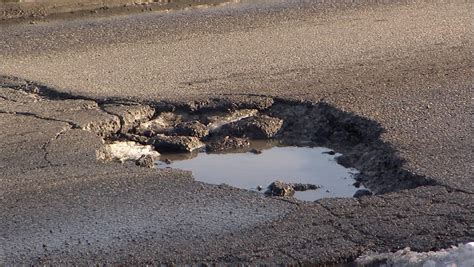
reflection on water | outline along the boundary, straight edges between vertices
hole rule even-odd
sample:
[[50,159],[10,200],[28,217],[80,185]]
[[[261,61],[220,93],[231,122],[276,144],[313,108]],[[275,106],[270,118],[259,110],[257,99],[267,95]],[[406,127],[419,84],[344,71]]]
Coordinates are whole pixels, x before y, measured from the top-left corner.
[[[336,163],[334,159],[337,155],[327,155],[328,148],[291,147],[273,147],[259,143],[256,148],[262,152],[261,154],[240,151],[239,153],[217,154],[196,153],[188,154],[163,155],[158,163],[159,168],[172,167],[192,171],[195,178],[200,181],[215,184],[224,183],[239,188],[255,190],[259,186],[265,188],[276,180],[294,183],[307,183],[321,185],[322,189],[302,192],[296,192],[295,197],[302,200],[311,201],[326,197],[352,197],[357,189],[354,184],[353,174],[358,172],[354,169],[348,169]],[[169,164],[162,162],[166,160]]]

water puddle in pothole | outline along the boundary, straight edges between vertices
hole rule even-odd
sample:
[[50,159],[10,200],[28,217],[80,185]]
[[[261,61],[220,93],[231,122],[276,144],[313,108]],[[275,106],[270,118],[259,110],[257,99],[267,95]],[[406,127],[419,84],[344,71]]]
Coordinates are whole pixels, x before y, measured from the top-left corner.
[[244,189],[257,190],[263,193],[270,184],[276,181],[282,181],[286,183],[316,184],[321,187],[315,190],[297,191],[294,196],[300,200],[313,201],[321,198],[332,197],[352,197],[358,189],[355,185],[354,174],[358,173],[356,169],[346,168],[336,163],[335,159],[339,154],[328,153],[331,149],[319,147],[305,147],[283,146],[263,141],[252,143],[251,148],[244,150],[221,153],[209,153],[201,152],[177,154],[162,154],[157,162],[158,168],[174,168],[191,171],[196,180],[213,184],[225,184]]

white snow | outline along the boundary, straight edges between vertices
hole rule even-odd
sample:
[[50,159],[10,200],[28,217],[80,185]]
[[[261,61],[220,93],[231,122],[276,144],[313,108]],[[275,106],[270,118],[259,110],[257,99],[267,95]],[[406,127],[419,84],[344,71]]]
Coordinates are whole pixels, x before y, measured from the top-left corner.
[[411,251],[410,248],[406,248],[393,253],[370,253],[359,257],[356,261],[358,265],[363,265],[377,264],[378,266],[397,267],[413,267],[417,266],[424,267],[474,267],[474,241],[466,244],[460,244],[458,247],[454,246],[450,248],[437,251],[433,251],[420,253]]
[[150,155],[157,158],[160,154],[156,151],[149,145],[141,145],[137,143],[130,141],[125,141],[123,142],[117,141],[112,143],[105,145],[103,149],[99,154],[99,158],[105,160],[117,160],[123,162],[127,160],[135,160],[139,159],[142,155]]

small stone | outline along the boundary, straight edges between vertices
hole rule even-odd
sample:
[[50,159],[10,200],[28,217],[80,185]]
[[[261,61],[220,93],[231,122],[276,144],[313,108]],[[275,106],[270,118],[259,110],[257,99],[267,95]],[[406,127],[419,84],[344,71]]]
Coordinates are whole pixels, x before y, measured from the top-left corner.
[[255,154],[260,154],[263,152],[261,151],[262,150],[252,149],[248,152]]
[[154,168],[155,164],[155,157],[154,157],[151,155],[143,155],[137,160],[136,161],[136,165],[142,167],[150,168]]
[[336,152],[332,150],[328,151],[323,152],[323,154],[334,155],[336,154]]
[[259,191],[261,191],[263,189],[262,186],[258,186],[255,188]]
[[295,193],[295,191],[292,185],[280,181],[276,181],[269,185],[267,190],[264,195],[275,196],[292,197]]
[[366,189],[360,189],[356,191],[353,197],[355,198],[359,198],[365,196],[370,196],[374,194],[370,191]]

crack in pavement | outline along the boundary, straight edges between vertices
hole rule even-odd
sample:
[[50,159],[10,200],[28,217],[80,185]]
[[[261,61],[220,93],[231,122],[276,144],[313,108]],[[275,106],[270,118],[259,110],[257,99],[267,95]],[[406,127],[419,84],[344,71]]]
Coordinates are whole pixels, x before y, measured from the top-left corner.
[[29,116],[42,120],[53,121],[57,122],[61,122],[69,124],[72,129],[81,129],[81,127],[75,123],[70,121],[56,119],[54,118],[45,117],[38,115],[34,113],[24,112],[12,112],[1,110],[0,109],[0,113],[4,114],[15,115],[25,116]]
[[[49,86],[33,81],[27,81],[17,77],[11,76],[0,75],[0,87],[3,87],[24,92],[35,95],[43,99],[54,101],[57,100],[82,100],[95,102],[99,110],[118,119],[120,124],[120,131],[123,129],[125,122],[123,117],[107,110],[104,106],[106,104],[121,104],[125,103],[128,105],[140,105],[144,106],[143,104],[125,99],[118,98],[98,99],[62,92]],[[25,112],[15,112],[16,114],[29,115],[41,119],[66,122],[74,128],[82,128],[73,122],[43,117],[33,113]],[[17,102],[2,96],[6,101]],[[12,112],[0,111],[3,113],[10,113]]]
[[119,119],[120,127],[119,131],[117,132],[122,132],[122,131],[124,127],[126,122],[124,117],[120,115],[109,111],[105,108],[103,103],[99,104],[96,100],[96,102],[98,105],[99,109],[105,113],[115,117]]
[[48,149],[48,146],[50,146],[52,142],[59,139],[61,135],[72,129],[74,129],[69,125],[63,129],[59,132],[52,138],[47,141],[46,143],[41,146],[41,148],[44,152],[44,159],[50,166],[54,166],[53,163],[48,158],[49,153],[47,149]]
[[459,192],[471,195],[474,195],[474,191],[469,191],[459,188],[454,188],[448,185],[440,183],[439,186],[445,187],[448,191],[450,190],[452,191]]

